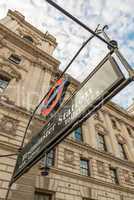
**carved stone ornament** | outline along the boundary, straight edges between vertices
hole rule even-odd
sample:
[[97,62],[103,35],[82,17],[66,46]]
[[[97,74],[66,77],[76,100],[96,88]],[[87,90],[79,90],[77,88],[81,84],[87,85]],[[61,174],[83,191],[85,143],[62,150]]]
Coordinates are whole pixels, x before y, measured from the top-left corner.
[[28,35],[32,37],[34,41],[35,42],[33,44],[37,45],[41,45],[40,38],[35,34],[31,31],[25,28],[20,27],[20,28],[17,29],[18,32],[21,37],[25,36],[23,35]]
[[103,120],[101,119],[100,112],[96,112],[93,116],[94,119],[99,121],[103,123]]
[[122,135],[118,134],[116,136],[119,143],[124,144],[126,143],[126,140]]
[[2,120],[1,118],[0,127],[0,131],[6,133],[10,134],[11,135],[15,135],[18,124],[18,120],[12,118],[7,116],[3,116]]
[[107,134],[108,131],[107,130],[104,126],[98,123],[95,125],[95,129],[100,132],[104,135]]
[[130,178],[129,171],[127,170],[123,170],[124,179],[126,182],[130,182]]
[[66,163],[73,164],[74,156],[74,152],[70,150],[66,149],[64,151],[64,160]]
[[104,163],[101,161],[97,161],[97,167],[98,173],[105,174],[105,172]]
[[2,63],[0,63],[0,72],[7,74],[10,78],[16,78],[16,80],[19,80],[21,77],[21,75],[17,70],[13,69],[13,67],[8,64]]

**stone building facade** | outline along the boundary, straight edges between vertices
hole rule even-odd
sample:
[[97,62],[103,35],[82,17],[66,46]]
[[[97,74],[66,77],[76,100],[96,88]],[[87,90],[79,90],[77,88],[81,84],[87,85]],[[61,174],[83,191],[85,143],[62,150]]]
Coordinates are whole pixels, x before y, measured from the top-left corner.
[[[13,184],[12,189],[9,195],[9,200],[102,200],[134,200],[134,116],[110,102],[104,106],[80,127],[72,133],[50,153],[47,158],[47,163],[50,168],[48,176],[44,176],[44,161],[42,160],[37,164],[27,173],[20,178],[17,182]],[[9,10],[7,16],[0,21],[0,155],[17,153],[21,143],[28,120],[33,110],[44,94],[60,73],[59,66],[60,62],[52,56],[53,52],[57,45],[55,38],[50,33],[45,34],[41,32],[26,21],[24,16],[18,12]],[[4,157],[0,158],[0,200],[4,200],[16,160],[16,155],[9,157]],[[26,142],[34,135],[43,124],[43,120],[39,114],[37,114],[28,132],[28,136]],[[71,79],[72,82],[68,89],[66,98],[77,88],[78,84],[75,80]]]

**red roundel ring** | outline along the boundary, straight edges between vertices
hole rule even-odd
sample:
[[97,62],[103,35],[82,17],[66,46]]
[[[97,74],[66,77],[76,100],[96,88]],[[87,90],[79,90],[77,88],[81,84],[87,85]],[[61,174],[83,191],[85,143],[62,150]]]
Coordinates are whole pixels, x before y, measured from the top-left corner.
[[64,96],[65,90],[66,90],[69,83],[67,80],[59,79],[56,83],[50,90],[49,94],[48,95],[45,99],[44,101],[44,105],[41,111],[41,114],[44,116],[48,116],[53,110],[58,108],[60,106],[58,105],[60,101],[62,101]]

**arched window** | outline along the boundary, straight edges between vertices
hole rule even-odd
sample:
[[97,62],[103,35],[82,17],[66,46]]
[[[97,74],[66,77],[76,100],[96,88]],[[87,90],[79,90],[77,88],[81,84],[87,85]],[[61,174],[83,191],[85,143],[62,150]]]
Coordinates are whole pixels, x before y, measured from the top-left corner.
[[24,35],[23,38],[26,42],[31,43],[33,43],[33,38],[32,37],[28,35]]
[[21,60],[19,56],[15,54],[11,54],[9,58],[7,59],[14,64],[18,64],[22,61]]
[[79,127],[73,131],[72,136],[73,139],[79,142],[83,142],[82,128],[80,127]]
[[99,132],[97,134],[97,142],[98,150],[103,151],[107,151],[107,148],[105,140],[105,136]]
[[127,161],[127,156],[124,148],[124,144],[123,144],[119,142],[118,143],[119,155],[121,159],[126,159]]
[[10,81],[11,80],[7,77],[0,74],[0,93],[2,93],[7,87]]

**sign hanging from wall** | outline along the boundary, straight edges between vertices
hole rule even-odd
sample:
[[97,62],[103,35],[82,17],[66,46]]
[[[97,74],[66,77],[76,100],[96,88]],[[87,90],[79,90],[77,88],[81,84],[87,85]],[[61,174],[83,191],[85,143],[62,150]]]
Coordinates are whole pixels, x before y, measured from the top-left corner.
[[103,103],[104,99],[114,90],[116,93],[116,88],[124,82],[125,78],[118,66],[116,62],[112,56],[108,54],[102,61],[88,77],[80,86],[80,87],[74,94],[52,118],[46,123],[41,131],[23,148],[18,157],[16,166],[15,171],[13,177],[13,182],[16,180],[27,171],[43,157],[47,153],[66,137],[70,132],[78,126],[77,122],[84,116],[89,112],[91,112],[97,104]]
[[51,88],[46,98],[44,99],[42,108],[41,109],[41,115],[45,117],[47,117],[51,115],[49,114],[54,114],[60,106],[63,101],[68,85],[69,87],[69,82],[68,80],[60,79],[58,80],[57,80],[56,84]]

